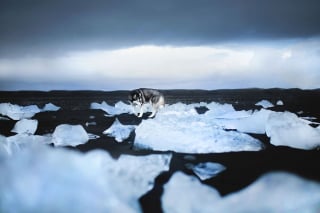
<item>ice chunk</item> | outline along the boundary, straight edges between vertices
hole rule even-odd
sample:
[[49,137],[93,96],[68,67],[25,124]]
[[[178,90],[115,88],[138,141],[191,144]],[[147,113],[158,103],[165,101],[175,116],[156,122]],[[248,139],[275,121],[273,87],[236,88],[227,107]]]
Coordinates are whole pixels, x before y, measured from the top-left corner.
[[103,134],[106,134],[110,136],[115,137],[115,140],[118,142],[122,142],[129,137],[130,133],[135,129],[135,126],[133,125],[125,125],[121,124],[119,120],[116,118],[114,122],[108,129],[103,132]]
[[186,167],[189,169],[193,170],[194,173],[202,180],[210,179],[210,178],[214,177],[227,168],[221,164],[217,163],[210,162],[206,162],[204,163],[200,163],[196,165],[194,165],[190,163],[186,164]]
[[1,150],[3,151],[2,154],[7,155],[11,155],[26,147],[34,145],[45,144],[50,144],[52,140],[50,136],[31,135],[25,134],[18,134],[16,135],[7,137],[3,136],[0,135],[0,142]]
[[228,114],[235,113],[236,111],[232,105],[230,104],[221,104],[214,102],[212,102],[210,103],[204,106],[206,106],[209,110],[204,114],[208,117],[215,118],[222,118],[220,117],[226,118],[226,115],[228,118]]
[[35,105],[25,106],[21,106],[9,103],[0,103],[0,114],[7,116],[14,120],[19,120],[25,118],[30,118],[34,116],[35,114],[40,112],[41,110]]
[[283,212],[287,213],[296,212],[308,212],[317,213],[320,209],[320,184],[316,182],[310,181],[289,173],[281,172],[273,172],[262,176],[251,185],[238,192],[233,193],[224,197],[220,197],[216,191],[208,186],[199,184],[201,182],[179,173],[175,173],[164,187],[164,192],[161,199],[164,212],[208,212],[212,213],[229,212],[235,213],[252,212]]
[[253,183],[253,184],[244,189],[239,192],[234,193],[225,197],[219,202],[213,203],[212,206],[213,212],[284,212],[288,213],[295,212],[311,212],[316,213],[320,211],[320,185],[319,183],[307,180],[292,174],[281,172],[274,173],[269,173],[264,175]]
[[116,106],[111,106],[104,101],[101,104],[93,102],[92,104],[91,102],[91,109],[100,109],[106,112],[110,115],[116,115],[124,113],[133,113],[132,106],[128,104],[126,104],[121,101],[118,102],[114,105]]
[[91,151],[85,154],[65,149],[56,149],[49,147],[30,146],[11,157],[0,161],[0,168],[1,172],[0,181],[0,212],[47,212],[49,208],[51,212],[141,212],[138,199],[152,187],[155,178],[160,172],[168,170],[171,157],[171,154],[160,154],[144,156],[132,156],[122,155],[118,160],[112,159],[107,152],[101,150]]
[[52,135],[52,142],[57,146],[75,146],[86,143],[89,139],[89,137],[87,133],[84,128],[80,125],[61,124],[56,127]]
[[285,105],[284,104],[282,100],[278,100],[276,103],[276,105],[281,106]]
[[262,100],[258,102],[254,105],[258,106],[262,106],[263,108],[267,108],[274,107],[274,106],[270,101],[266,100]]
[[185,114],[167,115],[160,112],[155,119],[143,121],[135,130],[136,135],[134,143],[134,148],[141,149],[149,149],[163,151],[168,151],[168,150],[185,153],[210,153],[219,152],[242,151],[257,151],[263,149],[263,144],[258,140],[246,134],[234,131],[226,131],[217,126],[211,121],[207,119],[202,115],[187,115]]
[[[109,162],[107,168],[106,166],[107,173],[111,173],[122,183],[128,183],[132,194],[137,198],[141,196],[153,188],[154,183],[155,179],[161,172],[168,171],[170,163],[172,156],[171,154],[152,154],[154,155],[140,156],[121,155],[119,159],[115,161]],[[122,190],[126,190],[125,186],[121,186]]]
[[[20,153],[9,160],[0,162],[1,171],[4,171],[0,178],[0,197],[1,203],[0,208],[0,212],[47,212],[49,208],[53,212],[141,212],[137,201],[131,193],[130,188],[127,183],[123,183],[110,174],[106,173],[101,163],[104,159],[93,154],[89,156],[82,156],[82,154],[65,150],[52,150],[42,148],[42,149],[27,150],[23,153]],[[120,190],[122,184],[127,187]],[[110,158],[106,154],[106,159]],[[23,177],[23,182],[20,178]]]
[[7,116],[14,120],[20,120],[24,118],[29,118],[33,117],[36,113],[38,113],[42,111],[56,111],[60,109],[61,108],[54,105],[51,103],[46,104],[44,108],[42,109],[35,105],[23,106],[21,106],[9,103],[0,103],[0,114]]
[[198,179],[192,176],[187,176],[181,172],[177,172],[172,175],[169,182],[164,185],[164,192],[161,198],[162,203],[162,207],[165,212],[173,212],[177,213],[179,212],[183,213],[204,212],[214,212],[215,208],[214,205],[215,201],[220,199],[220,196],[217,190],[201,183]]
[[162,109],[161,110],[161,114],[169,116],[169,115],[182,116],[196,115],[198,114],[194,108],[200,106],[200,104],[184,104],[180,102],[171,105],[167,105]]
[[23,119],[18,121],[17,121],[14,127],[11,131],[19,134],[34,134],[36,132],[38,124],[38,122],[37,120],[27,119]]
[[300,118],[293,113],[287,112],[274,112],[270,114],[270,115],[266,125],[266,133],[269,138],[270,136],[270,143],[277,146],[280,145],[289,146],[295,148],[304,149],[309,150],[320,146],[320,132],[318,128],[314,128],[307,124],[310,122]]
[[237,130],[242,132],[251,133],[264,134],[265,132],[266,123],[270,113],[274,111],[262,109],[261,110],[251,113],[251,115],[247,114],[247,116],[245,116],[241,117],[237,116],[226,118],[221,118],[216,120],[216,123],[223,127],[227,129],[237,129]]
[[57,111],[61,108],[51,103],[47,103],[49,104],[46,104],[42,110],[43,111]]

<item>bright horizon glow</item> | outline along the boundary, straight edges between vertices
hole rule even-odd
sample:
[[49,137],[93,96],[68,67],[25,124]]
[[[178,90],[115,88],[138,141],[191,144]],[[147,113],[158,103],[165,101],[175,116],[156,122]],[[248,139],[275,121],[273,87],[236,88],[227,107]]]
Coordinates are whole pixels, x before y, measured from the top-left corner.
[[[320,84],[320,42],[315,40],[292,42],[285,45],[269,44],[265,45],[261,44],[202,46],[188,46],[184,47],[144,45],[114,50],[99,50],[70,52],[58,57],[28,57],[13,59],[0,59],[0,78],[4,81],[21,81],[26,83],[30,82],[29,87],[40,82],[46,82],[48,89],[62,89],[54,86],[59,83],[64,84],[67,90],[72,83],[85,84],[90,88],[91,83],[93,89],[128,89],[138,87],[150,87],[166,89],[185,88],[213,89],[226,88],[245,88],[252,87],[269,88],[273,87],[290,88],[296,87],[304,89],[318,88]],[[77,89],[89,89],[81,87]]]

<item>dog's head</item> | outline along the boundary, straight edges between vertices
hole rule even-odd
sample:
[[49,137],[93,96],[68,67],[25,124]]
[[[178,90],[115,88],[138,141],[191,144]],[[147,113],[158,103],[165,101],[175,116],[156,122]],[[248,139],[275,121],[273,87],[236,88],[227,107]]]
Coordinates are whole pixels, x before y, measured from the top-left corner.
[[134,90],[132,91],[131,91],[128,97],[129,102],[133,105],[136,106],[138,105],[139,106],[143,105],[142,104],[142,96],[141,98],[142,94],[138,91],[140,90]]

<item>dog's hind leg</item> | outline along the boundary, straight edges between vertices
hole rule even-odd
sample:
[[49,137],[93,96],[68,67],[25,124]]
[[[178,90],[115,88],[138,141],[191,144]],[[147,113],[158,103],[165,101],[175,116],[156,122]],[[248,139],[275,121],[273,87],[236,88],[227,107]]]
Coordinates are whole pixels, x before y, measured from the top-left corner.
[[151,115],[147,116],[150,118],[154,117],[156,114],[158,110],[158,106],[156,105],[152,105],[152,111]]

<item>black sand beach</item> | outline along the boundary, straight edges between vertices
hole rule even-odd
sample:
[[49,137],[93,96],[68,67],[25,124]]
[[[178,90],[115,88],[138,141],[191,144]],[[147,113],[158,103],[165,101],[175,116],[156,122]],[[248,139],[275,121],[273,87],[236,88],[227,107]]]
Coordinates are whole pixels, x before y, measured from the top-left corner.
[[[170,166],[170,170],[158,176],[154,188],[140,199],[141,206],[144,212],[161,212],[160,196],[163,190],[162,185],[166,183],[174,172],[180,170],[192,175],[192,171],[185,168],[186,163],[206,162],[210,161],[223,164],[227,169],[217,176],[203,182],[206,184],[215,187],[223,196],[244,188],[254,181],[263,174],[270,171],[286,171],[294,173],[306,178],[320,182],[320,159],[319,150],[306,151],[282,146],[277,147],[270,144],[269,139],[265,134],[250,134],[264,143],[266,149],[256,152],[235,152],[212,154],[200,154],[174,153]],[[85,144],[74,147],[65,147],[85,152],[95,149],[102,149],[108,151],[115,159],[122,154],[139,155],[145,155],[158,152],[145,150],[143,151],[133,150],[132,145],[135,137],[133,133],[124,143],[118,143],[111,137],[107,136],[101,133],[110,126],[117,117],[121,123],[128,125],[138,124],[144,119],[148,119],[148,113],[144,114],[143,119],[130,114],[123,114],[107,118],[102,110],[90,109],[90,103],[106,101],[109,105],[121,101],[127,102],[128,91],[115,91],[111,92],[101,91],[51,91],[47,92],[35,91],[0,91],[0,103],[10,103],[25,106],[34,104],[41,107],[50,102],[62,108],[58,111],[38,113],[32,118],[38,120],[38,128],[35,134],[42,135],[53,132],[55,127],[60,124],[81,124],[87,132],[100,136],[100,138],[92,140]],[[212,91],[198,90],[163,90],[167,105],[179,102],[185,103],[214,102],[231,104],[238,110],[260,109],[261,107],[254,104],[264,99],[274,103],[281,99],[285,105],[271,107],[272,111],[288,111],[296,113],[303,117],[315,117],[314,122],[320,122],[320,90],[280,89],[243,89],[239,90],[216,90]],[[7,136],[14,135],[11,131],[16,121],[10,120],[0,120],[0,134]],[[205,112],[206,108],[197,108],[199,114]],[[97,125],[91,125],[86,122],[95,122]]]

